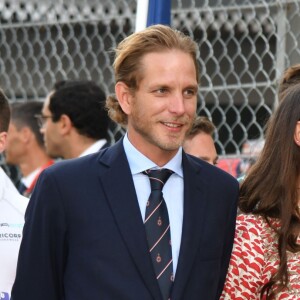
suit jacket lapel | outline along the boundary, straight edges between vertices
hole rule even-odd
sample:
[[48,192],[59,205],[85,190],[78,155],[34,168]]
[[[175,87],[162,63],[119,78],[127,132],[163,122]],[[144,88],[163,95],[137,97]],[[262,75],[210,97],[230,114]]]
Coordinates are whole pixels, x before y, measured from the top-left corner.
[[136,194],[132,177],[126,156],[123,147],[122,139],[112,147],[103,152],[103,154],[100,158],[100,163],[104,164],[108,167],[105,173],[100,174],[100,178],[113,214],[121,234],[131,256],[139,272],[154,299],[161,299],[160,290],[155,275],[149,253],[144,226]]
[[198,249],[205,219],[205,215],[207,200],[206,194],[207,190],[205,181],[201,175],[201,166],[192,162],[190,157],[183,153],[184,192],[184,212],[182,234],[181,244],[178,264],[171,299],[181,299],[187,280],[191,272]]

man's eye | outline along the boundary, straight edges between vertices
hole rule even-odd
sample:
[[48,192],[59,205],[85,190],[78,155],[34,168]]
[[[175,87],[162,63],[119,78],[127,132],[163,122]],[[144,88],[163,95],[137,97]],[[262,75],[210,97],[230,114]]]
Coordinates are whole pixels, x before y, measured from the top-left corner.
[[192,95],[192,96],[196,94],[196,91],[193,89],[189,89],[185,91],[185,94],[188,95]]
[[160,88],[156,90],[157,93],[161,93],[162,94],[167,92],[167,89],[165,88]]

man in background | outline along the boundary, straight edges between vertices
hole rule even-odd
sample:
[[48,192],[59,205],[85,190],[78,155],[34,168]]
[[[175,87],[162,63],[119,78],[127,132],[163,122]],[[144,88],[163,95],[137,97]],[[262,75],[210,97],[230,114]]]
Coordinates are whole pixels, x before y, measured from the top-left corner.
[[106,111],[104,107],[105,103],[105,94],[97,84],[92,81],[63,81],[56,84],[53,91],[49,94],[43,106],[42,113],[38,116],[47,152],[52,157],[68,159],[82,156],[96,152],[103,148],[108,146],[108,133],[109,119]]
[[[22,231],[24,223],[24,215],[26,207],[28,203],[28,199],[20,195],[14,185],[1,167],[0,170],[0,296],[0,300],[9,300],[10,298],[11,290],[15,277],[18,253],[22,236]],[[2,153],[6,147],[8,126],[10,121],[10,110],[8,101],[2,90],[0,88],[0,153]]]
[[17,166],[21,172],[22,178],[17,186],[20,193],[27,197],[30,197],[36,182],[41,172],[47,167],[53,164],[55,162],[47,155],[43,141],[43,137],[40,132],[38,122],[35,116],[40,113],[43,106],[43,102],[33,101],[27,101],[29,102],[18,103],[16,102],[11,104],[11,119],[8,132],[7,145],[5,153],[6,161],[9,164]]
[[186,153],[190,154],[208,162],[209,164],[217,165],[218,160],[218,156],[216,150],[213,138],[213,134],[215,130],[214,124],[206,117],[198,116],[195,120],[193,124],[192,128],[187,135],[184,142],[183,147]]

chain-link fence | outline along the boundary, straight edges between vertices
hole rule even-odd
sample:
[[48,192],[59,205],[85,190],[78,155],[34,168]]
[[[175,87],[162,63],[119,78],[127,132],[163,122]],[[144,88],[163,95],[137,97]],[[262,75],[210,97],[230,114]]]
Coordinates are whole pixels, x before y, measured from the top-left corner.
[[[234,154],[240,155],[243,144],[250,139],[263,138],[264,126],[277,102],[277,86],[279,78],[286,67],[299,62],[300,51],[298,45],[300,34],[300,0],[172,0],[172,26],[190,35],[199,44],[199,62],[201,70],[201,86],[199,94],[198,114],[207,115],[217,127],[216,142],[217,150],[220,155]],[[107,93],[113,92],[114,86],[112,63],[113,55],[111,50],[125,37],[135,31],[136,1],[132,0],[25,0],[0,1],[0,84],[11,101],[25,101],[33,99],[43,100],[56,81],[64,79],[92,79],[101,85]],[[111,127],[111,136],[113,140],[124,134],[119,126]]]

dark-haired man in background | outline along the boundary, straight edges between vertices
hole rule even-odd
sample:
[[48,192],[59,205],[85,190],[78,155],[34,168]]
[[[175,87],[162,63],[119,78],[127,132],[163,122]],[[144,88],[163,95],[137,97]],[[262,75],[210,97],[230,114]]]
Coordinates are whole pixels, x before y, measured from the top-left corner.
[[53,91],[49,94],[45,102],[41,114],[37,117],[39,121],[45,144],[48,154],[53,157],[60,157],[66,159],[75,158],[96,152],[108,145],[108,133],[109,119],[104,108],[105,102],[105,94],[97,84],[92,81],[61,81],[56,84]]

